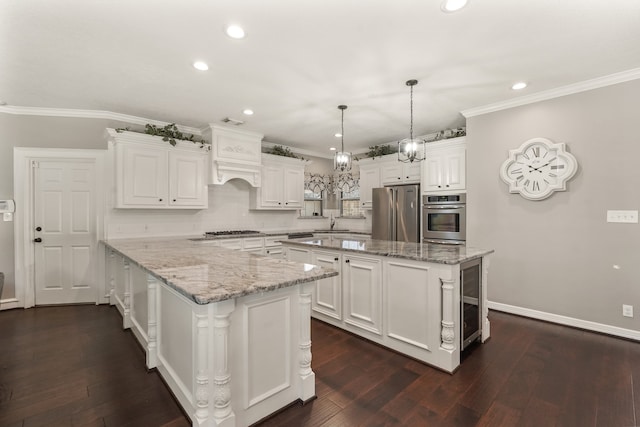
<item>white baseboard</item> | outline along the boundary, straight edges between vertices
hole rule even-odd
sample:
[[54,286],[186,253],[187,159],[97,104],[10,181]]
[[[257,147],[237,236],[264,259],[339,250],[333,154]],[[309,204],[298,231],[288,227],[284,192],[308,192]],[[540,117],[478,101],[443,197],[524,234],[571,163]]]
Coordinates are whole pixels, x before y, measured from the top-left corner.
[[0,300],[0,310],[4,310],[16,308],[20,307],[24,307],[23,306],[19,304],[19,300],[15,298],[9,298],[11,299],[6,299]]
[[511,305],[488,301],[487,305],[489,309],[527,317],[550,322],[582,329],[620,337],[637,341],[640,341],[640,331],[622,328],[574,318]]

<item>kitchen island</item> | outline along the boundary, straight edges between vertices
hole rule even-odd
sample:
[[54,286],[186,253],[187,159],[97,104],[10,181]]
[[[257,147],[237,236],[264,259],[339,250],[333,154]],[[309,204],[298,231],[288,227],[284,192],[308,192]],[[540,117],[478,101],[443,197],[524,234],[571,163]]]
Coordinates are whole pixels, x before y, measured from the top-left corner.
[[[459,366],[462,347],[477,339],[483,342],[490,337],[490,324],[487,317],[487,294],[489,259],[493,251],[463,246],[378,240],[367,238],[344,238],[329,236],[321,238],[298,239],[282,241],[286,259],[327,267],[341,272],[340,276],[317,281],[312,295],[312,317],[336,326],[451,373]],[[475,292],[463,293],[462,283],[475,284]]]
[[145,351],[147,368],[157,368],[195,426],[247,426],[297,400],[306,401],[315,397],[315,377],[311,367],[310,317],[311,293],[314,281],[335,276],[337,272],[312,265],[271,258],[234,250],[206,245],[185,238],[127,239],[105,241],[110,302],[117,307],[123,318],[123,327],[131,329]]

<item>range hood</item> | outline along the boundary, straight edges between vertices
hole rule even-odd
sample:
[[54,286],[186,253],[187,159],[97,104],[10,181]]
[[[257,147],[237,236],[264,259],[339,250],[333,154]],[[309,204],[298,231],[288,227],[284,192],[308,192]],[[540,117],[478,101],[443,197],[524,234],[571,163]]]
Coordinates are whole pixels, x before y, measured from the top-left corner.
[[261,146],[263,135],[258,133],[210,124],[207,130],[203,131],[203,136],[212,143],[211,158],[211,171],[209,184],[222,185],[228,181],[237,178],[245,180],[253,187],[261,187]]

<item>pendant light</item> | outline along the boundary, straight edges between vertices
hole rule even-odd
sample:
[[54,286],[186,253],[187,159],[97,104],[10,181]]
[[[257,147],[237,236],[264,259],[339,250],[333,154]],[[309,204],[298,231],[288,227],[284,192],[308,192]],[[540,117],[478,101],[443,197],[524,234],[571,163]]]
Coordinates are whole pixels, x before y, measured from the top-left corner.
[[424,140],[413,137],[413,86],[417,85],[418,81],[416,80],[408,80],[405,84],[410,87],[411,96],[410,97],[410,136],[398,142],[398,160],[401,162],[412,162],[417,161],[417,162],[425,160],[425,145]]
[[335,153],[334,162],[334,169],[342,172],[351,170],[352,162],[352,154],[349,152],[345,152],[344,147],[344,111],[348,107],[345,105],[339,105],[338,107],[341,111],[342,116],[341,121],[341,151]]

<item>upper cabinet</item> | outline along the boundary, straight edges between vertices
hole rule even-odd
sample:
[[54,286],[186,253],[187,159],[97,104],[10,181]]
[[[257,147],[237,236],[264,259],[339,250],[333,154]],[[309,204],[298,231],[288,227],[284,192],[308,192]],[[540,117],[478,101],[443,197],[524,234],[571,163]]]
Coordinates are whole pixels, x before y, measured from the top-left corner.
[[426,159],[423,169],[421,184],[422,194],[450,192],[464,192],[466,188],[466,178],[465,174],[466,160],[466,147],[465,138],[463,137],[427,144]]
[[383,185],[395,185],[420,183],[421,175],[421,162],[405,163],[398,161],[397,153],[381,157],[381,179]]
[[221,185],[232,179],[237,178],[245,180],[253,187],[261,187],[261,143],[263,135],[257,133],[214,125],[210,125],[203,133],[206,138],[211,140],[212,145],[211,156],[211,171],[210,184]]
[[201,148],[199,144],[178,140],[176,146],[172,146],[162,138],[133,132],[117,132],[112,129],[107,129],[109,136],[109,150],[114,153],[115,169],[115,208],[122,208],[200,209],[206,209],[208,205],[207,178],[209,153],[208,146]]
[[286,210],[301,209],[303,206],[304,194],[304,171],[305,161],[298,159],[266,154],[262,154],[262,185],[258,188],[251,188],[251,209],[266,210]]
[[375,188],[381,187],[381,170],[380,161],[377,159],[363,159],[358,162],[360,174],[359,183],[361,208],[366,209],[372,209],[372,189]]

